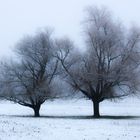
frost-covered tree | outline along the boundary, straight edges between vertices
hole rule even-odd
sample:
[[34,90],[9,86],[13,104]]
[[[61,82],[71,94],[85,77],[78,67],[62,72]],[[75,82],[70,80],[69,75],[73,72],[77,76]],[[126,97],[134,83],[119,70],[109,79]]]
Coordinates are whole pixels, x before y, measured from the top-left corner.
[[[94,113],[94,117],[100,117],[99,108],[99,103],[107,99],[113,99],[137,93],[139,84],[138,80],[139,76],[139,72],[140,56],[139,52],[140,48],[140,32],[139,28],[133,27],[131,29],[127,30],[124,29],[121,24],[114,20],[113,19],[109,11],[105,8],[89,7],[87,11],[87,15],[86,19],[84,23],[85,28],[84,29],[86,44],[86,52],[79,57],[72,49],[73,44],[69,41],[63,40],[59,41],[58,46],[58,52],[56,56],[61,63],[67,75],[67,81],[75,90],[80,91],[88,98],[93,102]],[[78,56],[77,59],[74,55]]]
[[51,33],[48,31],[44,31],[46,32],[40,32],[38,33],[34,36],[28,36],[24,38],[17,44],[16,48],[16,52],[19,60],[15,62],[13,62],[9,64],[6,63],[2,64],[1,79],[1,93],[5,98],[21,105],[29,107],[33,109],[35,117],[39,117],[40,116],[39,111],[41,106],[45,101],[49,99],[53,99],[57,97],[56,91],[54,91],[53,87],[55,83],[54,82],[54,78],[57,74],[56,73],[58,63],[56,59],[53,56],[53,41],[51,37]]

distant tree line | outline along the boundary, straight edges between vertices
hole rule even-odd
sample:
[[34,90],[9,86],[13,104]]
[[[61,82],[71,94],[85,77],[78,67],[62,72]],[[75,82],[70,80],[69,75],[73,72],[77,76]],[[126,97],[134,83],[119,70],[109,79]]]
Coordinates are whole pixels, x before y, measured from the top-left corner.
[[[108,99],[110,100],[131,95],[139,94],[140,78],[139,80],[140,64],[140,28],[135,26],[131,27],[130,29],[126,29],[120,22],[114,19],[107,8],[87,7],[87,15],[83,23],[83,28],[85,40],[85,51],[81,52],[75,45],[73,41],[68,38],[54,38],[50,29],[44,30],[37,33],[33,36],[27,36],[20,40],[15,47],[15,51],[17,58],[8,62],[2,61],[0,67],[0,92],[1,98],[12,101],[21,105],[33,108],[35,117],[39,117],[40,115],[39,111],[41,106],[46,100],[50,100],[58,98],[71,97],[75,94],[83,93],[84,97],[90,99],[93,103],[93,116],[97,118],[100,117],[99,106],[101,102]],[[60,84],[60,80],[65,83],[63,87]],[[67,90],[72,89],[71,93],[67,94]]]

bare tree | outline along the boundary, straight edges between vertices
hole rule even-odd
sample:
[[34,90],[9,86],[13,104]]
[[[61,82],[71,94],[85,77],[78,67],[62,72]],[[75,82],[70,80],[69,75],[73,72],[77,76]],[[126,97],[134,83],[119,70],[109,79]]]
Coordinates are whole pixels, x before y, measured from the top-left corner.
[[13,101],[18,104],[32,108],[34,111],[35,118],[40,116],[39,111],[41,106],[45,101],[49,99],[53,99],[57,97],[56,92],[53,92],[54,81],[53,81],[55,76],[57,75],[56,72],[58,63],[56,59],[54,59],[53,54],[53,40],[52,40],[50,32],[46,31],[48,32],[41,32],[36,35],[32,37],[29,36],[20,41],[17,45],[16,52],[18,55],[19,60],[18,62],[14,62],[10,64],[5,64],[3,65],[3,69],[1,81],[3,85],[2,92],[6,99]]
[[99,108],[99,103],[107,99],[113,99],[118,98],[132,94],[137,93],[138,89],[139,81],[138,76],[140,60],[139,50],[140,40],[140,32],[139,28],[134,27],[129,30],[125,30],[119,22],[113,20],[111,15],[106,8],[100,9],[96,7],[91,7],[86,11],[88,12],[87,17],[84,23],[86,28],[84,30],[86,38],[86,51],[84,55],[82,53],[81,57],[78,57],[77,60],[73,56],[74,53],[72,47],[73,45],[70,41],[62,40],[57,43],[58,48],[60,48],[56,56],[61,63],[67,75],[67,81],[75,90],[80,91],[93,102],[94,113],[94,117],[100,117]]

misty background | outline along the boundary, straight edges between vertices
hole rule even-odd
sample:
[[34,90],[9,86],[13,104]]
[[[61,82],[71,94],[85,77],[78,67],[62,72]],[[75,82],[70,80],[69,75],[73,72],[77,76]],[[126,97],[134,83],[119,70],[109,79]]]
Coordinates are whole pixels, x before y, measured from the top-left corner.
[[85,7],[90,5],[101,6],[103,5],[109,8],[113,13],[119,19],[125,24],[123,25],[129,26],[136,23],[140,25],[140,13],[139,15],[140,1],[138,0],[129,0],[131,1],[125,0],[115,0],[117,1],[111,0],[69,0],[71,1],[61,0],[58,1],[56,0],[5,0],[0,0],[0,37],[1,35],[0,44],[0,57],[12,56],[13,54],[12,50],[13,50],[15,44],[24,36],[28,34],[32,34],[41,29],[42,28],[48,27],[48,26],[53,28],[57,36],[68,36],[74,40],[80,48],[83,44],[82,37],[81,23],[85,15],[84,11]]

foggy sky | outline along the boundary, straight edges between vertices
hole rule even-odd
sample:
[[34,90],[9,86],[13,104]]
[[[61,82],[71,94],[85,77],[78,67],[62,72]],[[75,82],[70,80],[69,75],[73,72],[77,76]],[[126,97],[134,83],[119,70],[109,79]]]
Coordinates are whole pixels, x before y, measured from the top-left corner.
[[49,26],[54,28],[55,30],[55,34],[59,36],[63,36],[66,35],[72,38],[77,44],[81,45],[81,43],[82,39],[80,38],[82,29],[81,22],[84,18],[85,15],[84,10],[86,6],[92,5],[99,6],[103,5],[107,7],[112,11],[114,16],[118,17],[126,26],[136,23],[140,26],[140,1],[138,0],[0,0],[0,57],[5,56],[10,56],[12,55],[11,51],[16,43],[20,39],[27,34],[31,34],[35,32],[41,28]]

